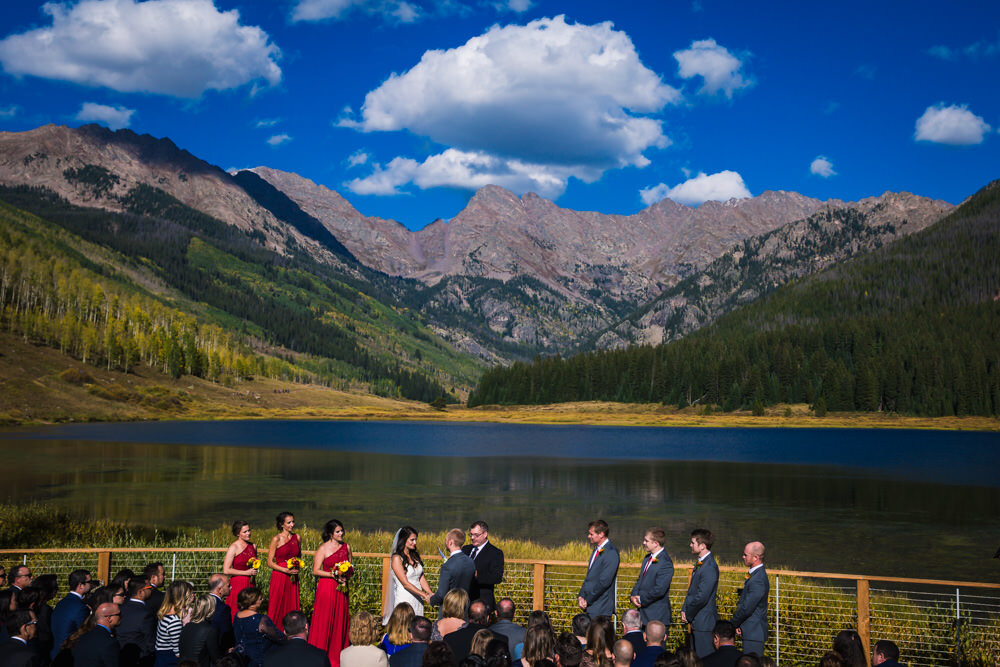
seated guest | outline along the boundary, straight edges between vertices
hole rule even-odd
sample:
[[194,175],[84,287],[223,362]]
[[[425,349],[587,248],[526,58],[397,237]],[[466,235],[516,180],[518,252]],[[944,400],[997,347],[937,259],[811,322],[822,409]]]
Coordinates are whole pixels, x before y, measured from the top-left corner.
[[583,649],[580,641],[576,638],[572,632],[563,632],[556,638],[555,655],[555,662],[560,667],[579,667],[583,656]]
[[653,620],[647,624],[644,634],[644,638],[646,646],[635,657],[633,664],[634,667],[652,667],[657,657],[665,651],[664,643],[666,638],[666,627],[661,621]]
[[6,627],[9,638],[0,647],[0,665],[7,667],[35,667],[42,664],[39,654],[30,644],[35,637],[36,629],[36,617],[33,611],[26,609],[19,609],[10,613],[6,620]]
[[628,640],[633,646],[634,655],[638,655],[646,645],[641,628],[641,616],[639,610],[635,609],[629,609],[622,614],[622,622],[623,632],[622,639]]
[[614,626],[609,616],[599,616],[592,619],[587,632],[587,640],[583,658],[581,662],[581,667],[610,667],[613,658],[612,649],[616,640]]
[[762,667],[760,659],[756,654],[745,654],[738,658],[735,667]]
[[475,655],[485,660],[485,652],[487,647],[490,642],[496,639],[492,632],[488,629],[481,629],[474,634],[471,644],[469,655]]
[[462,589],[452,589],[445,595],[441,606],[439,619],[433,624],[431,641],[440,641],[448,634],[465,626],[469,603],[468,593]]
[[486,667],[512,667],[513,661],[507,648],[507,644],[501,640],[497,639],[492,639],[486,646],[484,656]]
[[282,620],[283,626],[288,640],[286,644],[275,647],[264,656],[263,667],[283,667],[287,666],[304,667],[330,667],[330,660],[327,652],[309,644],[307,640],[309,628],[308,617],[298,609],[287,613]]
[[400,602],[391,612],[385,633],[380,642],[381,647],[386,653],[388,657],[409,646],[409,626],[415,616],[413,608],[408,602]]
[[390,667],[420,667],[432,633],[432,624],[428,619],[422,616],[416,616],[411,622],[409,630],[409,646],[395,653],[390,659]]
[[862,642],[857,632],[853,630],[843,630],[836,635],[833,644],[833,651],[838,654],[848,667],[867,667],[868,662],[865,650]]
[[68,577],[69,592],[55,607],[52,614],[53,647],[50,653],[50,658],[54,660],[61,648],[63,643],[84,623],[91,612],[84,601],[84,597],[89,593],[92,586],[92,578],[90,572],[82,569],[72,571]]
[[341,651],[340,662],[346,667],[388,667],[389,663],[387,654],[380,648],[373,645],[378,639],[380,625],[374,616],[369,612],[362,610],[353,615],[350,623],[349,634],[350,645]]
[[285,636],[265,614],[259,613],[263,598],[260,588],[253,586],[242,589],[237,596],[237,612],[233,625],[236,651],[247,658],[249,667],[261,667],[264,657],[273,646],[285,643]]
[[216,605],[211,622],[216,631],[219,638],[220,650],[224,653],[229,651],[234,645],[232,621],[233,616],[232,611],[225,601],[230,592],[229,576],[221,573],[213,573],[209,578],[208,583],[209,593],[216,601]]
[[6,620],[10,613],[17,608],[17,602],[16,591],[9,588],[0,590],[0,643],[6,642],[10,637],[6,628]]
[[136,575],[130,568],[121,568],[108,585],[112,590],[118,590],[127,591],[128,583]]
[[628,640],[623,638],[615,642],[613,649],[613,661],[614,667],[630,667],[635,654],[635,650],[633,644]]
[[116,634],[121,650],[121,663],[123,667],[142,666],[152,665],[155,655],[156,619],[145,604],[152,589],[144,576],[134,576],[129,580],[128,589],[129,598],[121,608],[121,622],[117,629]]
[[526,633],[521,663],[521,667],[534,667],[544,660],[553,660],[555,653],[555,638],[550,626],[544,623],[537,623],[533,625],[529,624]]
[[433,641],[429,643],[423,658],[422,667],[458,667],[457,662],[449,646],[443,641]]
[[833,651],[829,651],[821,657],[819,667],[847,667],[845,662],[837,652]]
[[471,652],[472,639],[476,633],[487,628],[489,614],[487,605],[480,599],[471,603],[469,607],[469,621],[465,626],[448,634],[444,639],[452,649],[457,661],[463,661]]
[[516,607],[513,601],[509,598],[502,598],[497,604],[497,620],[490,626],[490,630],[496,635],[502,635],[506,637],[511,652],[515,659],[520,659],[526,629],[514,623]]
[[580,642],[582,647],[586,648],[586,638],[591,620],[590,616],[585,613],[578,613],[573,617],[571,630]]
[[876,667],[880,665],[884,667],[899,667],[900,663],[898,661],[900,653],[896,644],[889,640],[878,640],[873,647],[872,666]]
[[81,666],[96,667],[120,667],[120,646],[113,636],[114,629],[119,626],[121,616],[119,606],[113,603],[102,603],[96,610],[93,616],[94,627],[81,636],[72,649],[73,664]]
[[179,657],[181,661],[187,660],[195,663],[201,667],[210,667],[222,655],[219,646],[219,641],[217,633],[210,621],[215,608],[215,599],[207,594],[196,599],[192,608],[189,622],[182,629],[179,639]]
[[177,664],[180,654],[180,639],[184,622],[188,619],[195,597],[193,586],[188,582],[181,580],[174,580],[168,587],[162,603],[156,614],[157,620],[155,646],[156,656],[155,667],[171,667]]
[[716,650],[703,658],[703,667],[733,667],[743,653],[735,646],[736,629],[732,622],[725,620],[718,620],[714,627],[712,641]]

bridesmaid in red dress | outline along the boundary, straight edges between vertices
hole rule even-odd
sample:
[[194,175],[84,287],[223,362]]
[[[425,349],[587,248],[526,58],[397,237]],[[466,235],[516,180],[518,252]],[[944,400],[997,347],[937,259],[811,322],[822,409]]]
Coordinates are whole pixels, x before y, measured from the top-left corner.
[[268,564],[272,571],[270,580],[268,610],[267,615],[280,630],[284,631],[282,620],[287,612],[300,609],[299,583],[298,579],[299,567],[289,567],[288,560],[301,557],[300,541],[298,535],[293,532],[295,527],[294,516],[288,512],[282,512],[276,516],[277,527],[280,532],[272,538],[268,554]]
[[226,601],[234,619],[237,611],[237,597],[240,591],[252,585],[251,577],[257,574],[257,569],[249,567],[249,561],[257,556],[256,546],[250,541],[251,535],[251,530],[248,522],[237,520],[232,527],[233,535],[238,538],[229,547],[225,555],[222,572],[231,577],[230,583],[231,589]]
[[347,590],[347,581],[354,573],[353,566],[348,568],[347,572],[342,574],[336,569],[337,563],[350,562],[351,556],[351,549],[344,541],[344,529],[342,524],[335,519],[329,521],[324,527],[322,535],[324,542],[317,550],[314,558],[313,573],[317,580],[317,587],[308,640],[309,643],[327,652],[331,663],[331,667],[340,667],[340,652],[349,645],[349,606]]

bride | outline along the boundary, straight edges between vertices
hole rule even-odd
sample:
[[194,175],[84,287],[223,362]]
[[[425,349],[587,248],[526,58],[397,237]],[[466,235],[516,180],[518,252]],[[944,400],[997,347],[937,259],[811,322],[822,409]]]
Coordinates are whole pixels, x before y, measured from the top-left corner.
[[390,563],[390,586],[384,609],[383,624],[387,624],[393,609],[401,602],[407,602],[412,606],[416,615],[423,615],[423,602],[428,601],[432,593],[423,571],[423,564],[417,546],[417,532],[413,527],[405,526],[397,531],[393,540]]

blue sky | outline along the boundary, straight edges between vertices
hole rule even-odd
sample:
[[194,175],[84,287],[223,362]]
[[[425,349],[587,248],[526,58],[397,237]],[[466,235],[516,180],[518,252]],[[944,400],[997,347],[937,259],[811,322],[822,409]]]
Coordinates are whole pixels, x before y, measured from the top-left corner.
[[6,4],[0,39],[0,129],[19,132],[47,123],[76,125],[92,121],[162,137],[225,169],[264,165],[297,173],[340,192],[363,213],[397,219],[413,229],[456,214],[478,187],[493,182],[520,193],[535,191],[565,207],[630,215],[666,195],[688,204],[786,189],[819,198],[853,199],[904,190],[957,203],[1000,174],[1000,2],[751,3],[707,0],[610,2],[525,0],[87,0],[46,4],[16,0]]

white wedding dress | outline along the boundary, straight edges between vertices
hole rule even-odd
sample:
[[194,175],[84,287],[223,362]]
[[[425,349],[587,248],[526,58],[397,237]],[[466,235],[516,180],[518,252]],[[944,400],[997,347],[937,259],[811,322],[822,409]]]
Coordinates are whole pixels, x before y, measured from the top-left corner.
[[[423,615],[424,607],[423,602],[403,587],[395,572],[390,569],[390,587],[386,610],[383,620],[383,625],[387,625],[392,611],[400,602],[406,602],[410,604],[417,616]],[[406,569],[406,579],[415,588],[420,589],[420,580],[423,574],[423,565],[418,563],[415,567]]]

